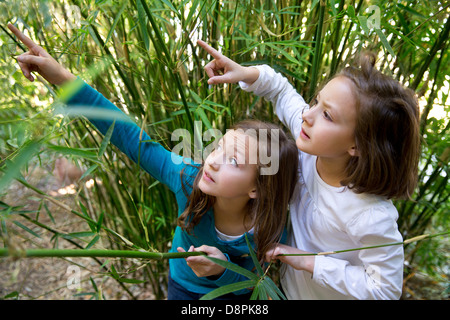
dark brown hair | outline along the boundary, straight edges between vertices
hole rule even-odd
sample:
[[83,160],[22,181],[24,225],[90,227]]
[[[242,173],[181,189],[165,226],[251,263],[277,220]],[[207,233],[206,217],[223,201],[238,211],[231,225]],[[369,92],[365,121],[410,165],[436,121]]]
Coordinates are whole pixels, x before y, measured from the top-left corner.
[[360,67],[347,67],[340,72],[337,77],[343,76],[351,80],[355,88],[355,95],[357,103],[357,115],[355,133],[355,139],[358,156],[352,157],[346,168],[346,178],[341,183],[359,193],[368,193],[393,198],[410,198],[416,186],[420,150],[419,115],[418,103],[413,91],[404,87],[397,81],[381,73],[374,67],[376,59],[374,53],[366,53],[360,57]]
[[[252,218],[258,260],[263,264],[265,254],[272,245],[279,242],[287,220],[288,205],[298,178],[298,150],[293,139],[289,138],[279,127],[273,124],[255,120],[245,120],[234,125],[232,129],[236,130],[241,129],[245,132],[249,129],[255,129],[258,142],[260,135],[261,129],[266,129],[267,135],[267,141],[271,141],[271,135],[278,134],[279,152],[278,156],[279,166],[278,171],[272,175],[257,174],[256,181],[257,198],[249,200],[247,214]],[[203,215],[214,205],[215,197],[205,194],[199,189],[198,184],[202,176],[203,170],[202,164],[195,178],[190,194],[184,189],[188,199],[187,206],[176,222],[182,229],[189,232],[197,225]],[[268,144],[267,156],[273,157],[269,142]],[[258,170],[269,165],[262,165],[258,159]]]

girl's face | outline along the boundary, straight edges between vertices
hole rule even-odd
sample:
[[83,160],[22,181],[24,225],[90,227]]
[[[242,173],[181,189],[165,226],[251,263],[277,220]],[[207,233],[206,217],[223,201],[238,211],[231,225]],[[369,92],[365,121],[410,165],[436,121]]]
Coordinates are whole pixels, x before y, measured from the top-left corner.
[[241,197],[256,198],[256,188],[257,166],[256,161],[251,161],[251,159],[255,159],[255,155],[257,143],[256,139],[238,131],[234,130],[229,130],[219,142],[217,147],[207,158],[203,167],[203,174],[198,185],[201,191],[209,195],[226,198],[236,198]]
[[300,135],[296,141],[297,147],[304,152],[322,157],[331,158],[356,156],[354,132],[356,123],[356,101],[353,91],[353,85],[349,79],[341,76],[333,79],[319,92],[311,108],[303,113],[303,120],[302,129]]

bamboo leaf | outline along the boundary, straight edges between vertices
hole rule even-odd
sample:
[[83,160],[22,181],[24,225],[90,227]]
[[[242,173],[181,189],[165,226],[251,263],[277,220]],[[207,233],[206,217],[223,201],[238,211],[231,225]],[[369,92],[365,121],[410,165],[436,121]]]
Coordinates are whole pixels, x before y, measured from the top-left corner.
[[287,299],[283,293],[282,293],[278,287],[269,276],[265,276],[263,280],[261,282],[265,287],[267,292],[268,292],[270,298],[274,300],[280,300],[280,298],[284,300],[288,300]]
[[208,129],[212,129],[212,126],[206,114],[202,108],[200,108],[195,111],[195,112],[201,119],[203,123],[204,123],[207,128]]
[[255,280],[247,280],[240,282],[234,283],[220,287],[206,294],[199,299],[201,300],[211,300],[223,295],[255,286],[256,282]]
[[98,220],[96,227],[96,231],[99,232],[100,232],[100,228],[101,229],[104,217],[104,212],[102,211]]
[[100,235],[97,234],[88,244],[85,248],[87,250],[91,248],[95,243],[97,243],[100,238]]
[[32,157],[36,155],[39,150],[40,143],[36,141],[29,141],[22,146],[17,153],[17,154],[12,160],[7,163],[6,169],[0,179],[0,191],[7,186],[8,186],[11,181],[12,180],[20,177],[20,171],[28,162]]
[[111,37],[122,15],[128,4],[127,0],[126,2],[125,0],[118,12],[111,27],[105,40],[104,43],[106,45]]
[[250,271],[246,269],[231,262],[207,256],[206,257],[206,258],[223,267],[242,275],[252,280],[258,280],[259,278],[257,275]]
[[144,283],[147,281],[143,280],[132,279],[122,278],[118,278],[117,280],[123,283],[128,283],[133,284]]
[[137,0],[136,3],[138,15],[138,20],[144,43],[146,51],[147,50],[148,52],[150,43],[149,36],[147,29],[147,23],[144,8],[141,1]]
[[384,48],[393,56],[391,57],[395,57],[396,55],[393,50],[381,29],[375,28],[375,31],[383,44]]
[[245,238],[248,248],[249,252],[253,262],[256,267],[257,272],[261,278],[264,274],[264,271],[263,271],[261,266],[257,259],[255,252],[252,246],[251,245],[247,235],[247,233],[245,233]]
[[109,143],[114,130],[115,124],[115,119],[108,129],[101,143],[98,153],[98,158],[101,158],[103,155],[105,151],[107,146]]
[[81,181],[86,177],[93,173],[97,170],[99,166],[98,164],[95,164],[93,165],[87,169],[79,179]]
[[48,144],[48,148],[54,151],[64,155],[78,157],[91,160],[91,161],[96,160],[97,160],[97,154],[89,149],[81,148],[75,148],[60,146]]
[[36,237],[41,238],[38,234],[26,226],[21,223],[17,221],[13,221],[13,223],[27,232],[31,234]]

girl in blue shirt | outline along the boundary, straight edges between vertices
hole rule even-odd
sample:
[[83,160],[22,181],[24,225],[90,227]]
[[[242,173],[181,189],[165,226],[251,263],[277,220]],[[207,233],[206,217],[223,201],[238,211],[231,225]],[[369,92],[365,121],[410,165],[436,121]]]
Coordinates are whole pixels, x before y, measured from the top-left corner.
[[[114,122],[114,129],[110,141],[156,179],[168,186],[175,195],[178,205],[178,220],[171,251],[201,251],[212,257],[232,262],[250,270],[254,269],[245,239],[245,233],[256,250],[260,263],[264,262],[265,254],[270,247],[281,240],[287,215],[288,204],[297,180],[298,154],[295,143],[277,126],[259,121],[249,120],[238,123],[220,139],[218,146],[201,164],[171,153],[154,141],[105,97],[64,68],[43,49],[9,23],[10,30],[29,48],[28,52],[17,57],[22,73],[31,81],[35,80],[30,72],[35,71],[52,84],[61,85],[71,82],[77,88],[72,96],[65,101],[70,108],[84,107],[95,108],[108,112],[109,119],[88,118],[104,135]],[[168,299],[196,299],[221,286],[247,279],[239,274],[213,263],[203,256],[192,256],[186,259],[170,259]],[[268,174],[261,173],[270,166],[260,158],[262,153],[277,161],[277,168]],[[242,290],[225,298],[249,298],[248,290]]]

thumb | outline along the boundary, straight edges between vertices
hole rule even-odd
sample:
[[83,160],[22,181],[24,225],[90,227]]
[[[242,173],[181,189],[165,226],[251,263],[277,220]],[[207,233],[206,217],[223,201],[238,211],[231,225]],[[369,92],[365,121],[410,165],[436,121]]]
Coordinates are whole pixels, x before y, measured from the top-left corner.
[[232,83],[236,83],[237,81],[232,78],[227,72],[226,74],[218,76],[214,76],[212,77],[208,80],[208,84],[212,84],[210,85],[217,84]]

